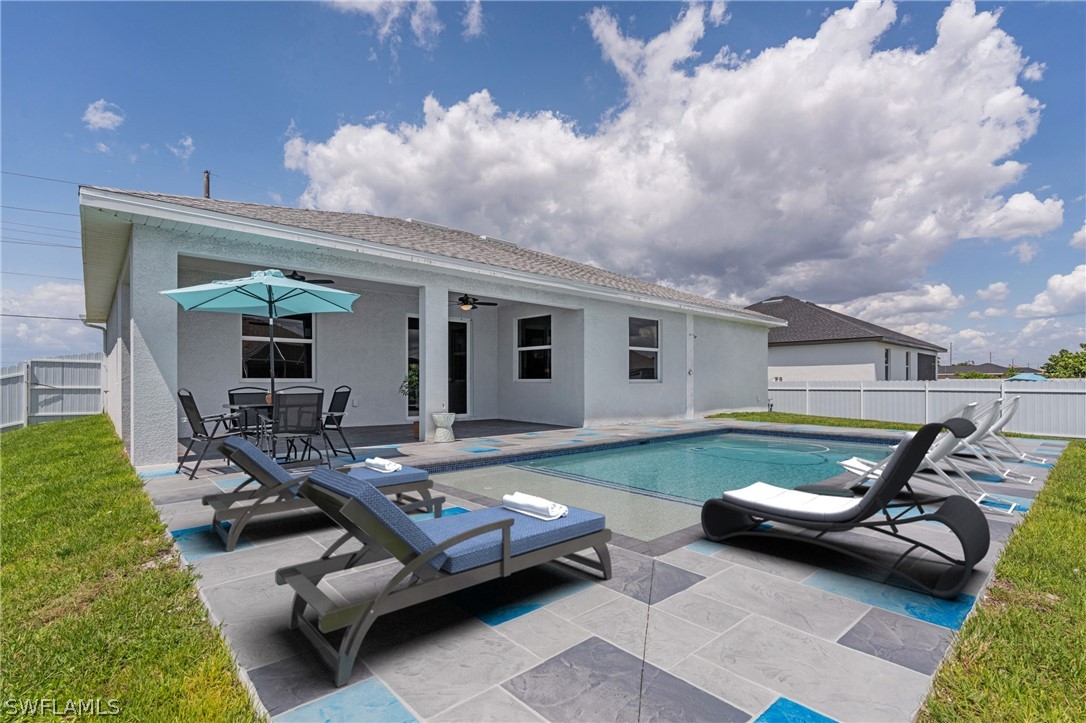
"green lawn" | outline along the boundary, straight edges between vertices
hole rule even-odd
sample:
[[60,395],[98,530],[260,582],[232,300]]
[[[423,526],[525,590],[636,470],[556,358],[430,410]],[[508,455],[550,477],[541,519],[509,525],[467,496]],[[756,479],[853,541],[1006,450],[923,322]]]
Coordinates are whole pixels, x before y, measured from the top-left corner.
[[[182,569],[161,524],[108,419],[103,415],[36,426],[0,435],[0,478],[2,489],[0,568],[3,582],[0,592],[3,672],[0,701],[54,699],[59,710],[69,701],[97,700],[100,711],[118,707],[124,720],[250,721],[259,719],[236,675],[227,648],[209,622],[190,573]],[[5,703],[4,714],[15,711]]]
[[[1086,471],[1086,441],[1072,441],[1053,470],[1023,523],[1016,528],[995,570],[996,579],[963,628],[954,649],[935,677],[934,689],[918,719],[925,721],[1074,721],[1086,719]],[[915,429],[918,425],[817,417],[779,413],[741,413],[717,416],[755,421],[875,428]]]

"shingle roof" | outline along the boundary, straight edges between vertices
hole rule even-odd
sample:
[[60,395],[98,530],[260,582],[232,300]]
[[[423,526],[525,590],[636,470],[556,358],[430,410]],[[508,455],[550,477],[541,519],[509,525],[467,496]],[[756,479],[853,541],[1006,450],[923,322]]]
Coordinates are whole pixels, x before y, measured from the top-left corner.
[[147,192],[92,187],[102,191],[308,230],[512,270],[594,285],[610,289],[691,304],[704,308],[728,312],[759,321],[776,321],[773,317],[713,299],[692,294],[519,246],[513,243],[420,221],[358,213],[324,211]]
[[875,340],[943,352],[947,350],[934,344],[789,296],[778,296],[750,305],[747,309],[774,316],[788,321],[788,326],[771,329],[769,333],[769,346],[826,342],[867,341]]
[[[939,374],[952,374],[974,372],[991,375],[1000,376],[1006,374],[1011,368],[993,363],[984,363],[976,365],[967,363],[961,364],[939,366],[938,371]],[[1039,373],[1038,369],[1022,366],[1015,365],[1013,368],[1019,373]]]

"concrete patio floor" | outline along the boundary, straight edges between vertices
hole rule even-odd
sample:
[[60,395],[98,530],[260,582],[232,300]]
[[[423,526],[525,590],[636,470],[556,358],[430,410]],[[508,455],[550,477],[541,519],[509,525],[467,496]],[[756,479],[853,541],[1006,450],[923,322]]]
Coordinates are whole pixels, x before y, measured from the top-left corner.
[[[544,475],[512,464],[543,453],[566,453],[608,444],[633,444],[654,438],[730,430],[817,434],[892,441],[900,432],[746,423],[729,420],[694,420],[616,425],[587,429],[491,427],[480,436],[448,444],[366,442],[405,464],[427,468],[451,513],[498,504],[502,494],[519,489],[606,514],[613,531],[614,578],[606,582],[554,562],[381,618],[365,640],[350,683],[339,689],[300,633],[288,630],[291,592],[273,581],[276,568],[317,558],[340,534],[318,510],[289,513],[249,525],[237,550],[227,554],[208,526],[211,514],[200,498],[235,487],[244,477],[219,461],[193,480],[164,468],[141,469],[145,484],[184,559],[200,577],[199,590],[261,706],[275,720],[439,720],[444,721],[809,720],[904,721],[912,719],[927,695],[933,674],[989,578],[1004,543],[1023,515],[987,514],[994,543],[962,596],[950,602],[909,590],[874,569],[831,556],[814,547],[758,539],[730,546],[702,539],[697,506]],[[384,582],[396,565],[381,563],[328,578],[328,587],[347,601]],[[1029,505],[1049,473],[1046,465],[1011,465],[1039,478],[1031,485],[1003,483],[984,486]],[[939,525],[921,522],[911,533],[941,549],[957,551],[951,534]],[[1017,440],[1022,447],[1054,461],[1063,450],[1063,441]],[[866,532],[847,533],[866,548],[902,550],[900,543]]]

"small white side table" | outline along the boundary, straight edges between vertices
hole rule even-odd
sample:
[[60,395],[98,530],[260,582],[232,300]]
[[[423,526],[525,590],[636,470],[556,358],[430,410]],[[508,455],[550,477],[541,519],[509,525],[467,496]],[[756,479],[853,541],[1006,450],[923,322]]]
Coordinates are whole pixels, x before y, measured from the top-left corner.
[[456,441],[451,428],[455,421],[456,413],[446,412],[443,413],[433,413],[431,416],[437,428],[433,440],[434,443],[443,443]]

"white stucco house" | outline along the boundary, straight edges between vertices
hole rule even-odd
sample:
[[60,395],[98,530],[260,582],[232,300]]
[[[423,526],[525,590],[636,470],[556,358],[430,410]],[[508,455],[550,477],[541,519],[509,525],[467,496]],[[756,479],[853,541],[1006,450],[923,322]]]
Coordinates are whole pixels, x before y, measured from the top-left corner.
[[789,296],[776,296],[746,307],[750,311],[777,317],[788,322],[787,326],[774,328],[769,333],[768,377],[772,381],[871,381],[936,380],[937,353],[947,352],[945,348],[857,318],[853,317]]
[[[624,420],[692,417],[725,410],[762,409],[766,404],[767,333],[784,323],[770,316],[524,248],[510,242],[412,220],[82,186],[80,202],[87,321],[104,323],[109,389],[106,406],[135,465],[176,461],[178,436],[188,436],[177,405],[177,389],[190,388],[205,414],[221,410],[229,387],[267,384],[267,342],[254,319],[235,315],[185,311],[159,291],[247,275],[253,270],[274,268],[335,281],[335,287],[361,294],[352,314],[328,314],[284,321],[277,339],[288,362],[276,369],[280,388],[295,383],[323,387],[327,394],[343,383],[354,389],[347,425],[402,424],[417,414],[427,439],[435,432],[429,413],[448,409],[467,419],[505,419],[573,426]],[[410,409],[398,390],[410,362],[420,363],[419,409]],[[495,305],[462,310],[457,300],[464,294]]]

